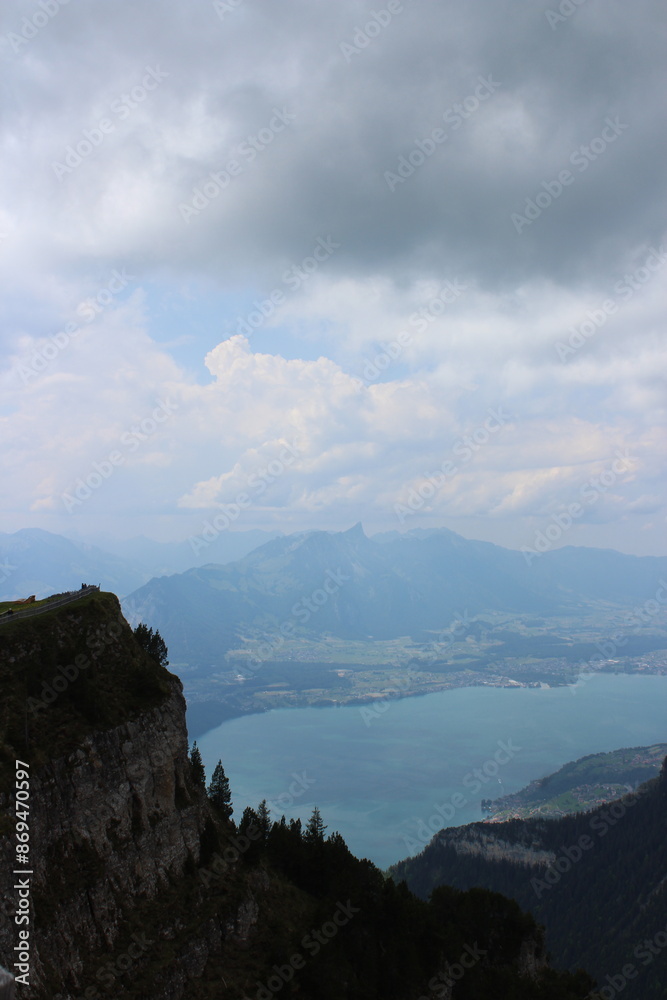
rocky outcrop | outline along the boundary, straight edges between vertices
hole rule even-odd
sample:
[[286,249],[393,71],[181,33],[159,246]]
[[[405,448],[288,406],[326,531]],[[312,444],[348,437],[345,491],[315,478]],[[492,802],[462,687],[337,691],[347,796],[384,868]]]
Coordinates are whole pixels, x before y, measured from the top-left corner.
[[483,829],[481,824],[471,825],[462,827],[442,830],[437,837],[438,843],[452,847],[458,854],[472,856],[476,855],[488,860],[505,860],[521,864],[546,867],[555,860],[555,852],[543,849],[534,843],[514,842],[495,836],[491,823],[489,832]]
[[[220,953],[226,932],[217,913],[202,923],[193,937],[173,903],[174,895],[190,894],[194,903],[203,903],[197,873],[207,829],[212,827],[205,794],[191,782],[184,702],[180,680],[162,670],[163,696],[141,712],[127,710],[131,717],[118,726],[83,731],[73,750],[30,769],[29,803],[31,920],[29,988],[20,984],[21,996],[37,999],[122,996],[137,972],[164,963],[164,952],[169,952],[168,970],[151,972],[155,997],[176,1000],[187,995],[187,982],[201,974],[211,954]],[[16,911],[17,895],[11,873],[16,868],[14,839],[6,834],[0,840],[1,885],[0,964],[12,969],[17,938]],[[17,630],[11,658],[14,671],[38,662],[46,644],[73,625],[56,619],[27,635]],[[118,615],[117,602],[99,607],[92,617],[98,632],[110,629],[114,639],[103,647],[107,665],[112,669],[115,652],[133,642],[130,628]],[[60,703],[31,720],[32,740],[39,742],[40,719],[52,726],[56,709],[66,715],[66,706]],[[240,921],[246,935],[258,909],[255,900],[249,897],[241,902]],[[0,805],[4,818],[2,832],[10,834],[14,819],[10,795],[3,789]],[[237,911],[232,907],[227,919],[234,925]],[[20,752],[30,760],[30,747]]]
[[[206,810],[202,797],[192,794],[187,768],[187,737],[184,722],[184,703],[178,682],[174,682],[172,696],[147,714],[110,731],[86,737],[76,752],[43,767],[31,779],[32,890],[38,927],[33,946],[33,984],[35,997],[58,977],[82,990],[90,984],[81,980],[87,955],[104,948],[113,950],[122,937],[126,902],[136,898],[155,899],[172,878],[181,878],[187,861],[198,863]],[[0,946],[5,957],[11,953],[11,937],[3,925]],[[4,842],[3,860],[10,871],[13,865],[11,846]],[[45,910],[47,898],[59,902],[40,914],[40,899]],[[11,906],[11,891],[4,901]]]
[[548,966],[547,956],[544,944],[543,935],[527,935],[522,942],[520,952],[518,964],[519,970],[521,975],[530,979],[536,979]]
[[15,982],[13,976],[6,970],[0,967],[0,1000],[15,1000]]

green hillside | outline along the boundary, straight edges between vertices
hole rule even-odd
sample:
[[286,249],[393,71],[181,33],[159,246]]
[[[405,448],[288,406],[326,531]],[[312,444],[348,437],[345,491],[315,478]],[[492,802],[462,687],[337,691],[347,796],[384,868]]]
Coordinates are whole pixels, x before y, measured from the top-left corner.
[[617,799],[658,774],[667,753],[667,742],[647,747],[626,748],[606,753],[588,755],[565,765],[553,774],[534,781],[519,792],[492,800],[484,800],[483,808],[494,821],[533,817],[554,818],[568,814],[590,810],[603,803]]

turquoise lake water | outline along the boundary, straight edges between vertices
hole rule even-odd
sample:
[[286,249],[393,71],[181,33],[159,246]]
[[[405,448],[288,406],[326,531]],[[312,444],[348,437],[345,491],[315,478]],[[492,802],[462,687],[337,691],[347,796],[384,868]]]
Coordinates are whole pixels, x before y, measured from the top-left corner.
[[255,807],[263,797],[272,805],[272,818],[299,816],[305,822],[317,803],[330,833],[338,829],[354,853],[384,867],[419,850],[436,830],[482,819],[481,800],[512,792],[586,754],[667,741],[667,676],[594,675],[571,687],[544,689],[464,688],[388,702],[387,710],[366,723],[361,706],[277,710],[227,721],[198,740],[209,780],[219,757],[230,780],[236,821],[247,804]]

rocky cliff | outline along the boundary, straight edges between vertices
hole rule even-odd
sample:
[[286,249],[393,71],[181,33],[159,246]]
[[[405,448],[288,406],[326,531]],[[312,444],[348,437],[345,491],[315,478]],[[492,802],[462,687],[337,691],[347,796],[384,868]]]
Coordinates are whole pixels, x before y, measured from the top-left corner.
[[42,616],[5,626],[0,635],[3,688],[8,694],[4,715],[2,815],[2,913],[0,917],[0,963],[12,970],[17,939],[15,884],[26,876],[7,877],[17,867],[11,798],[14,758],[29,764],[30,925],[30,986],[20,994],[30,998],[123,996],[143,981],[150,982],[150,997],[176,999],[186,995],[188,980],[200,975],[211,953],[221,951],[223,937],[239,940],[247,937],[256,908],[252,897],[230,884],[229,907],[187,934],[187,917],[172,903],[185,897],[205,914],[204,884],[197,874],[202,862],[202,842],[215,835],[206,796],[192,781],[188,759],[185,707],[180,680],[155,665],[138,647],[113,595],[102,595]]

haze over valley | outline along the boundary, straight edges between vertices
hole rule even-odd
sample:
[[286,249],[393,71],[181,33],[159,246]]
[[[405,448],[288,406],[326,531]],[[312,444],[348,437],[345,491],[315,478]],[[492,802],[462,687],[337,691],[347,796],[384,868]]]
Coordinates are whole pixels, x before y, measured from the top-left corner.
[[294,705],[367,702],[467,685],[558,685],[575,683],[580,674],[598,670],[655,673],[667,672],[667,560],[571,547],[544,554],[535,562],[518,553],[487,543],[469,541],[445,529],[367,536],[359,525],[343,533],[311,532],[274,539],[230,566],[207,566],[182,574],[156,579],[128,596],[122,604],[129,620],[149,620],[171,636],[171,656],[182,672],[189,701],[190,723],[196,733],[231,715]]

